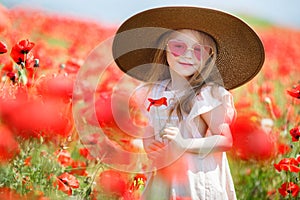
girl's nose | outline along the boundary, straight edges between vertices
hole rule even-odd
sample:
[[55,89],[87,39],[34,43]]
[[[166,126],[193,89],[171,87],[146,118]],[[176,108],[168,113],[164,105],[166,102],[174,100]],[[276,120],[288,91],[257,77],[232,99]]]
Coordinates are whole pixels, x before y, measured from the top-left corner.
[[187,49],[183,56],[187,58],[192,58],[193,56],[193,49],[189,48],[190,49]]

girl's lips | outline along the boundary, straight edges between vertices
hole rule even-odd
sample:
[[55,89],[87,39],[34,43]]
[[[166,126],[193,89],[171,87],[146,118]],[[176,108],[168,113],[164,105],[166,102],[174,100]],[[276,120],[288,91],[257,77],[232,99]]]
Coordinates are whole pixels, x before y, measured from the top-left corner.
[[190,63],[183,63],[179,62],[179,64],[181,64],[183,66],[188,67],[192,67],[194,65]]

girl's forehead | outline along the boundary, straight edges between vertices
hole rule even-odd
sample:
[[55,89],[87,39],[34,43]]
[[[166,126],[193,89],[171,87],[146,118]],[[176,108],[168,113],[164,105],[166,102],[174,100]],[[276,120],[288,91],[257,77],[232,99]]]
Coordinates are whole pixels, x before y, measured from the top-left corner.
[[182,30],[175,31],[171,33],[170,38],[173,39],[177,39],[187,41],[191,41],[198,42],[201,37],[200,33],[199,32],[187,29],[180,29]]

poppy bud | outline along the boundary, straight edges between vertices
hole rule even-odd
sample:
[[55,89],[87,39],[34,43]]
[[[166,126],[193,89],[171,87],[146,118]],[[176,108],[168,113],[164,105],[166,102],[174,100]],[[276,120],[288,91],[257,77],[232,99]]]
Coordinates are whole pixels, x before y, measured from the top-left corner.
[[39,67],[39,59],[34,59],[34,67],[37,68]]

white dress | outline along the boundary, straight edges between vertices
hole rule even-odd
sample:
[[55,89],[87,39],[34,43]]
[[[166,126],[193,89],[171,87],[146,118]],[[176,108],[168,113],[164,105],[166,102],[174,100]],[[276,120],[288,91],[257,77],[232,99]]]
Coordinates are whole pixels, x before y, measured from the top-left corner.
[[[155,171],[149,175],[145,189],[142,196],[142,200],[177,200],[182,199],[186,200],[190,199],[195,200],[235,200],[236,196],[233,182],[225,152],[209,153],[206,155],[173,150],[160,162],[159,166],[155,166]],[[226,108],[226,120],[231,121],[235,115],[235,110],[232,99],[232,94],[222,87],[218,87],[218,98],[213,97],[211,92],[212,86],[205,86],[200,92],[195,100],[190,113],[184,116],[184,118],[179,124],[177,116],[171,116],[172,125],[177,122],[183,138],[199,138],[203,137],[199,132],[196,125],[197,121],[196,118],[203,113],[207,112],[221,105]],[[167,91],[166,88],[168,81],[163,81],[154,87],[148,98],[159,99],[163,97],[167,97],[167,105],[155,106],[150,106],[148,111],[149,123],[153,127],[155,140],[165,143],[158,133],[165,127],[168,116],[168,110],[178,95],[181,95],[176,91]],[[205,137],[209,137],[210,133],[208,129]],[[173,148],[170,144],[168,148]]]

